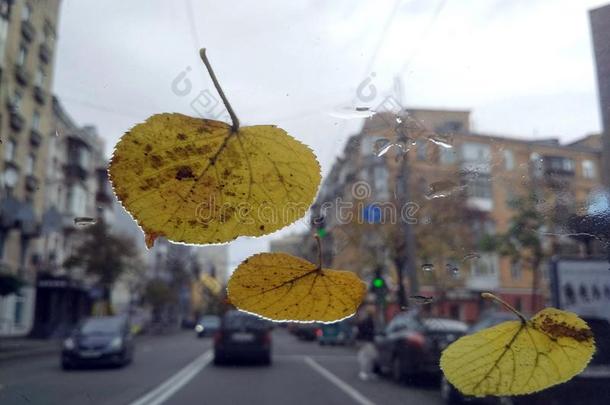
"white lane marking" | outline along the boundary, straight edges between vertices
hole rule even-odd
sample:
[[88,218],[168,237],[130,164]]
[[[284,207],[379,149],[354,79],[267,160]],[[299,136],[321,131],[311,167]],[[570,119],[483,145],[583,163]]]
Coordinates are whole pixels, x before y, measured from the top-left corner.
[[322,366],[309,356],[305,356],[304,360],[307,364],[340,389],[354,400],[361,405],[375,405],[375,403],[368,399],[355,389],[328,370]]
[[159,405],[163,403],[186,384],[205,367],[207,366],[212,359],[212,350],[208,350],[160,385],[154,389],[130,404],[131,405]]

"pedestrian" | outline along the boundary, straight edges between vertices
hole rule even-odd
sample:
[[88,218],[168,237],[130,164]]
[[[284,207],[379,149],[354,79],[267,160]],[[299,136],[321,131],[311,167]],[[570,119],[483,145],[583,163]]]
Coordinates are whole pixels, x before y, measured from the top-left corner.
[[378,353],[375,344],[374,346],[375,326],[373,317],[371,313],[368,313],[365,319],[359,324],[359,331],[360,337],[364,342],[357,355],[360,370],[359,373],[359,378],[364,381],[370,380],[376,378],[374,371],[374,367],[378,357]]

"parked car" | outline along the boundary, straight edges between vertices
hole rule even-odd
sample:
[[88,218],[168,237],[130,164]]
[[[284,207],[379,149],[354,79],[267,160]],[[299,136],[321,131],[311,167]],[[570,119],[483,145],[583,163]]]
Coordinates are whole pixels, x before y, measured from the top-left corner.
[[134,345],[129,323],[125,317],[115,316],[95,317],[85,319],[63,343],[61,354],[61,367],[66,370],[81,365],[114,365],[121,366],[129,363],[133,360],[134,350]]
[[389,374],[396,382],[403,382],[418,375],[437,375],[441,373],[439,365],[441,351],[450,343],[465,334],[468,328],[466,324],[456,320],[440,318],[422,318],[414,312],[398,314],[388,325],[385,331],[375,337],[375,345],[379,354],[374,368],[383,374]]
[[352,345],[355,341],[355,333],[353,325],[347,320],[342,321],[330,324],[324,324],[317,330],[318,342],[321,345]]
[[[605,344],[599,344],[599,342],[610,342],[610,323],[606,319],[582,317],[590,327],[597,343],[596,350],[588,366],[579,374],[569,381],[549,388],[534,394],[521,396],[507,397],[493,397],[479,398],[464,396],[443,377],[441,381],[441,395],[446,403],[452,405],[465,403],[472,404],[519,404],[527,405],[546,404],[580,403],[587,397],[586,403],[590,405],[597,404],[607,404],[610,397],[610,347]],[[505,321],[515,319],[514,315],[507,313],[498,313],[482,319],[470,329],[468,333],[474,333],[484,328],[490,327]]]
[[269,322],[249,314],[239,311],[234,310],[226,312],[221,321],[220,327],[214,336],[214,364],[223,364],[230,360],[258,360],[263,363],[269,365],[272,361],[271,353],[272,347],[271,328]]
[[292,327],[292,333],[300,340],[311,341],[315,341],[317,337],[318,331],[320,329],[320,325],[317,323],[294,323]]
[[220,317],[215,315],[205,315],[198,321],[195,327],[196,334],[200,338],[207,336],[213,336],[219,328],[221,323]]

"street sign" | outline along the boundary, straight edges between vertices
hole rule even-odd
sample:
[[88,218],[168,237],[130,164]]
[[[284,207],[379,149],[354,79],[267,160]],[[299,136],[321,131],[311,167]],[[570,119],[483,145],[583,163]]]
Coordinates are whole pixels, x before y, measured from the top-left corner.
[[551,262],[550,272],[551,282],[551,296],[553,307],[570,311],[582,316],[605,318],[610,320],[610,262],[603,260],[581,259],[556,259]]

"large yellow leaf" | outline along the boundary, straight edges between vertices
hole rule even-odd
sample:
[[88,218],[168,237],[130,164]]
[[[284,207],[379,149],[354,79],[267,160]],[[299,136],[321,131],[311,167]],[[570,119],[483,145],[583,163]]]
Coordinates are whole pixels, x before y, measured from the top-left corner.
[[592,332],[586,323],[575,314],[552,308],[547,308],[537,313],[530,321],[522,320],[509,321],[459,339],[444,350],[441,357],[440,365],[448,381],[465,395],[484,396],[488,395],[503,396],[529,394],[569,380],[584,369],[590,360],[595,350],[595,344]]
[[250,257],[240,264],[231,277],[227,287],[229,299],[237,308],[275,321],[324,322],[333,322],[349,317],[355,313],[366,292],[366,285],[352,272],[319,268],[306,260],[283,253],[262,253]]
[[157,237],[163,236],[172,241],[196,244],[219,243],[230,241],[240,236],[259,236],[273,232],[303,217],[316,194],[320,179],[320,168],[315,156],[310,149],[290,136],[283,130],[271,125],[243,127],[236,132],[227,124],[219,121],[200,119],[178,114],[163,113],[155,115],[125,134],[117,144],[110,163],[109,172],[114,190],[118,198],[143,229],[149,248]]

